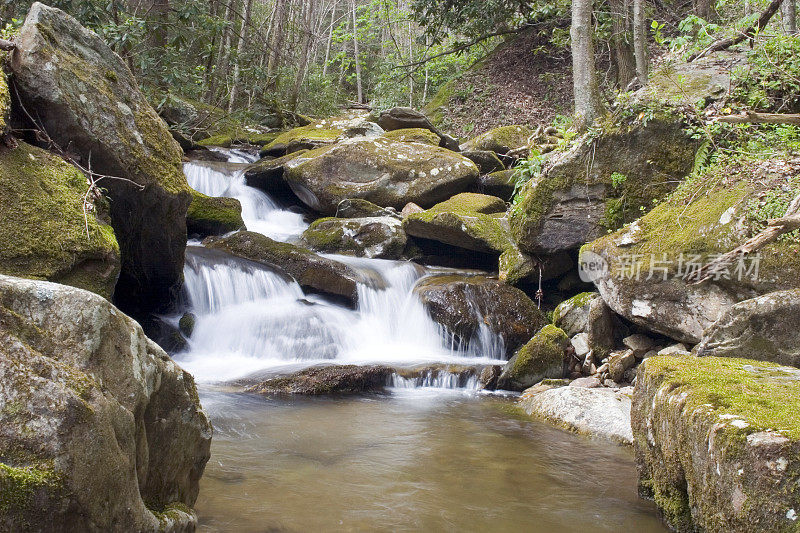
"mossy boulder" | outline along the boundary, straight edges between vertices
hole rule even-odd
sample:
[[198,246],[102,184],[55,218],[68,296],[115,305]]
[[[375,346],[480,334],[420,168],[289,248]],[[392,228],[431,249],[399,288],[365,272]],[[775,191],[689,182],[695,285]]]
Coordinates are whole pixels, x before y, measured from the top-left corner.
[[271,143],[282,134],[279,132],[273,132],[261,131],[251,126],[238,126],[197,141],[198,145],[206,147],[223,147],[227,148],[236,145],[249,145],[262,147]]
[[502,279],[512,284],[533,273],[532,259],[520,252],[512,238],[503,200],[491,196],[473,193],[461,193],[420,213],[412,213],[404,219],[403,226],[408,235],[440,242],[461,248],[486,253],[500,254],[499,271]]
[[210,197],[198,192],[193,192],[192,199],[187,215],[187,230],[189,235],[196,235],[202,237],[213,235],[219,235],[245,229],[245,225],[241,215],[242,209],[240,202],[236,198],[218,197]]
[[600,295],[595,292],[585,292],[579,294],[560,303],[554,310],[552,319],[555,326],[563,330],[571,337],[582,332],[586,332],[588,328],[590,309],[592,302],[600,299]]
[[397,211],[391,208],[384,208],[366,200],[360,199],[345,199],[337,207],[336,218],[359,218],[382,217],[392,217],[400,219],[403,217]]
[[0,136],[4,134],[9,126],[11,100],[7,77],[4,69],[0,68]]
[[356,198],[365,199],[382,206],[402,209],[407,203],[412,202],[428,207],[470,187],[478,178],[478,169],[471,161],[449,150],[415,143],[396,142],[382,137],[375,139],[352,139],[330,147],[319,148],[288,164],[285,178],[298,197],[311,208],[323,214],[334,215],[341,200]]
[[522,391],[547,378],[562,378],[564,374],[565,358],[565,352],[571,342],[564,331],[548,323],[510,359],[504,368],[498,380],[498,388],[516,391]]
[[167,92],[158,98],[157,110],[159,114],[173,130],[181,132],[193,140],[204,139],[223,132],[237,129],[237,123],[221,108],[171,92]]
[[37,2],[33,4],[15,42],[17,47],[9,63],[20,98],[28,110],[35,110],[39,121],[50,137],[85,166],[102,175],[111,176],[100,183],[109,197],[112,223],[121,248],[122,268],[114,299],[126,310],[139,316],[167,305],[181,284],[186,237],[186,215],[191,196],[182,168],[182,151],[162,120],[148,103],[124,61],[108,47],[102,38],[82,26],[73,18],[62,11]]
[[223,251],[236,256],[267,265],[287,274],[296,280],[304,289],[340,297],[355,305],[358,300],[358,284],[371,282],[348,266],[336,261],[322,257],[303,247],[276,241],[258,233],[245,231],[222,237],[205,239],[204,246]]
[[511,201],[517,186],[515,176],[515,170],[501,170],[480,176],[477,183],[476,192],[498,197],[506,201]]
[[665,117],[651,120],[644,125],[622,126],[609,126],[597,136],[587,136],[576,144],[572,150],[550,160],[544,172],[527,183],[521,192],[521,200],[511,213],[511,223],[514,236],[522,249],[531,253],[553,253],[577,248],[640,216],[642,209],[652,208],[654,200],[663,198],[692,170],[697,143],[685,132],[680,118]]
[[735,304],[725,311],[720,318],[704,332],[701,342],[695,349],[695,353],[700,356],[734,357],[766,361],[800,368],[800,289],[774,292]]
[[[211,426],[201,407],[192,376],[182,370],[154,343],[146,337],[138,324],[96,294],[73,287],[0,275],[0,476],[0,529],[6,531],[112,531],[122,529],[140,531],[191,531],[198,520],[190,508],[197,498],[200,478],[210,454]],[[156,513],[168,508],[183,510],[164,523]]]
[[344,365],[342,366],[333,366],[313,367],[288,376],[270,379],[248,388],[248,392],[253,392],[261,394],[297,394],[301,395],[354,394],[359,394],[382,391],[387,385],[393,373],[391,367],[379,366],[366,366]]
[[764,212],[773,209],[782,214],[786,203],[800,192],[800,186],[782,176],[765,175],[761,169],[771,163],[751,162],[722,167],[699,179],[688,179],[666,200],[640,219],[617,232],[601,238],[583,247],[581,251],[581,263],[604,263],[593,280],[603,298],[613,311],[636,324],[680,341],[695,344],[701,340],[704,331],[720,318],[726,309],[736,303],[768,293],[800,287],[800,242],[790,234],[761,249],[758,255],[742,258],[701,284],[695,283],[697,269],[714,258],[735,248],[764,227]]
[[674,357],[647,358],[638,370],[632,409],[632,424],[641,493],[654,499],[672,529],[683,532],[704,531],[750,532],[755,531],[797,531],[798,487],[800,483],[800,419],[796,405],[800,389],[800,370],[746,359]]
[[478,335],[480,328],[485,327],[492,333],[502,338],[506,357],[510,356],[547,323],[546,319],[531,299],[523,292],[500,281],[482,276],[445,275],[425,278],[414,287],[414,292],[420,299],[431,317],[437,322],[462,345],[466,345]]
[[291,161],[305,154],[309,150],[303,149],[288,155],[276,158],[266,157],[246,167],[244,171],[244,175],[247,185],[257,188],[276,198],[290,200],[294,200],[296,197],[287,183],[284,178],[285,167]]
[[379,126],[388,132],[397,130],[416,129],[422,129],[429,130],[439,138],[437,145],[452,151],[460,151],[458,141],[452,137],[441,132],[431,122],[425,114],[412,108],[406,107],[396,107],[381,112],[377,122]]
[[368,218],[324,218],[316,221],[302,234],[301,239],[313,250],[325,253],[337,253],[359,257],[389,259],[397,259],[402,255],[407,243],[407,238],[401,221],[392,217]]
[[426,144],[432,146],[439,146],[440,140],[439,136],[428,129],[424,128],[405,128],[384,132],[383,137],[391,140],[401,142],[408,142]]
[[506,168],[504,164],[500,159],[495,152],[484,150],[466,150],[461,152],[463,156],[473,161],[478,167],[481,174],[485,175],[505,170]]
[[534,135],[535,131],[530,127],[522,125],[511,125],[495,128],[483,134],[468,141],[462,145],[462,150],[467,151],[479,150],[480,151],[490,151],[503,156],[509,152],[529,145],[529,138]]
[[95,202],[95,196],[87,192],[89,187],[85,176],[73,166],[44,150],[19,142],[16,148],[0,147],[0,207],[3,239],[0,243],[0,273],[16,276],[47,280],[87,289],[109,299],[112,297],[120,268],[120,251],[112,228],[103,219],[102,214],[106,208],[102,201]]
[[325,121],[319,121],[281,133],[263,147],[260,153],[261,157],[271,156],[280,157],[305,149],[313,149],[336,143],[344,137],[345,131],[332,125]]

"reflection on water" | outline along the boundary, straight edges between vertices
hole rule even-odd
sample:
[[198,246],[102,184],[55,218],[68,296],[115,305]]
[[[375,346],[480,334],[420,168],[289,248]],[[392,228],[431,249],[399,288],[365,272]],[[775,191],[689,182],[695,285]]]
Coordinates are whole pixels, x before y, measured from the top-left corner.
[[215,425],[211,459],[204,474],[197,506],[201,531],[455,531],[532,532],[585,531],[666,531],[656,517],[654,505],[637,498],[635,469],[631,450],[577,436],[516,415],[509,400],[452,392],[417,390],[394,390],[391,395],[350,398],[268,398],[206,390],[200,396]]

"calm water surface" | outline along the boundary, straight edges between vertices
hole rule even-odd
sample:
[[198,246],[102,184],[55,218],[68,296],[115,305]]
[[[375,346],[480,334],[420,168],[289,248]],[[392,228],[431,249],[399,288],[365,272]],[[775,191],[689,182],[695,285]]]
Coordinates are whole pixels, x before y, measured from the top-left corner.
[[269,531],[445,531],[540,532],[611,531],[664,532],[652,504],[637,497],[635,468],[631,450],[577,436],[520,416],[509,399],[438,390],[394,390],[391,394],[352,398],[316,398],[278,399],[206,390],[200,396],[215,426],[211,457],[202,480],[197,507],[202,531],[264,532]]

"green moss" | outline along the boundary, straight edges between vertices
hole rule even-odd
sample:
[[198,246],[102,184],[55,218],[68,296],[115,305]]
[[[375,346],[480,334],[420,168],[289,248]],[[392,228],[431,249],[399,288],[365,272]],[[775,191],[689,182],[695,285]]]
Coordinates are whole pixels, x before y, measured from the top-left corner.
[[94,211],[84,212],[84,197],[89,186],[82,173],[59,158],[45,151],[20,142],[16,149],[0,148],[0,210],[3,214],[0,229],[4,237],[0,243],[0,272],[10,275],[68,283],[110,297],[112,293],[119,267],[119,247],[111,227],[98,221]]
[[443,110],[448,104],[454,94],[457,80],[455,79],[444,84],[431,101],[425,106],[424,111],[433,125],[438,127],[441,126],[444,118],[444,114]]
[[503,154],[509,151],[523,146],[527,146],[529,138],[534,134],[534,130],[524,125],[512,125],[495,128],[467,142],[466,145],[470,150],[486,150]]
[[227,148],[236,144],[248,144],[256,146],[263,146],[273,142],[280,134],[276,132],[264,133],[254,132],[250,131],[245,128],[238,128],[219,133],[201,140],[196,143],[199,145],[209,147],[223,147]]
[[795,407],[800,394],[799,371],[789,371],[775,364],[744,359],[708,357],[696,358],[659,356],[647,359],[647,379],[657,381],[674,392],[687,392],[687,407],[708,407],[718,414],[732,414],[745,419],[750,425],[747,433],[771,429],[777,431],[793,440],[800,440],[800,411]]
[[543,374],[552,368],[558,368],[559,372],[563,363],[564,351],[569,341],[565,332],[549,323],[541,330],[525,345],[519,351],[515,356],[513,367],[508,374],[508,378],[514,381],[522,381],[526,375],[535,374]]
[[344,228],[341,220],[333,217],[328,217],[319,219],[312,223],[309,227],[303,234],[303,238],[312,248],[319,249],[328,249],[343,244]]
[[552,320],[553,324],[558,323],[570,310],[581,308],[589,304],[592,299],[597,296],[597,292],[584,292],[560,303],[553,312]]
[[264,150],[268,150],[275,149],[281,146],[286,145],[293,141],[300,141],[304,140],[313,141],[334,141],[340,138],[344,133],[342,129],[327,127],[325,121],[310,124],[302,127],[296,128],[280,134],[270,142],[264,146]]
[[407,128],[390,131],[383,134],[383,137],[394,141],[403,142],[413,142],[425,144],[433,146],[439,146],[440,142],[440,137],[428,129],[418,128]]
[[43,492],[52,492],[60,488],[61,478],[54,470],[31,467],[25,467],[19,468],[0,463],[0,514],[15,515],[23,515],[35,509],[37,495]]
[[245,226],[241,214],[242,210],[239,201],[233,198],[217,197],[212,197],[193,191],[192,200],[187,213],[187,226],[190,232],[197,232],[205,235],[215,233],[225,233],[241,229]]
[[8,129],[8,124],[11,102],[6,73],[2,70],[2,60],[3,58],[0,54],[0,136]]

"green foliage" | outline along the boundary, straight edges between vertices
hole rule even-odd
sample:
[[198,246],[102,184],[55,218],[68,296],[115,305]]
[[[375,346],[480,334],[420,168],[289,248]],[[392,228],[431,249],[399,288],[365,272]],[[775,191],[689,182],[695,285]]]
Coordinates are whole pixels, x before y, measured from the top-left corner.
[[610,178],[612,185],[615,189],[621,187],[627,180],[627,176],[618,172],[613,172]]
[[777,35],[768,39],[748,53],[747,67],[737,70],[734,77],[736,85],[733,95],[735,99],[751,109],[778,112],[800,112],[800,36],[792,35]]
[[520,160],[515,168],[512,178],[515,183],[513,195],[512,205],[517,206],[520,200],[520,192],[526,183],[541,175],[545,159],[545,155],[541,153],[538,149],[532,147],[530,157]]

